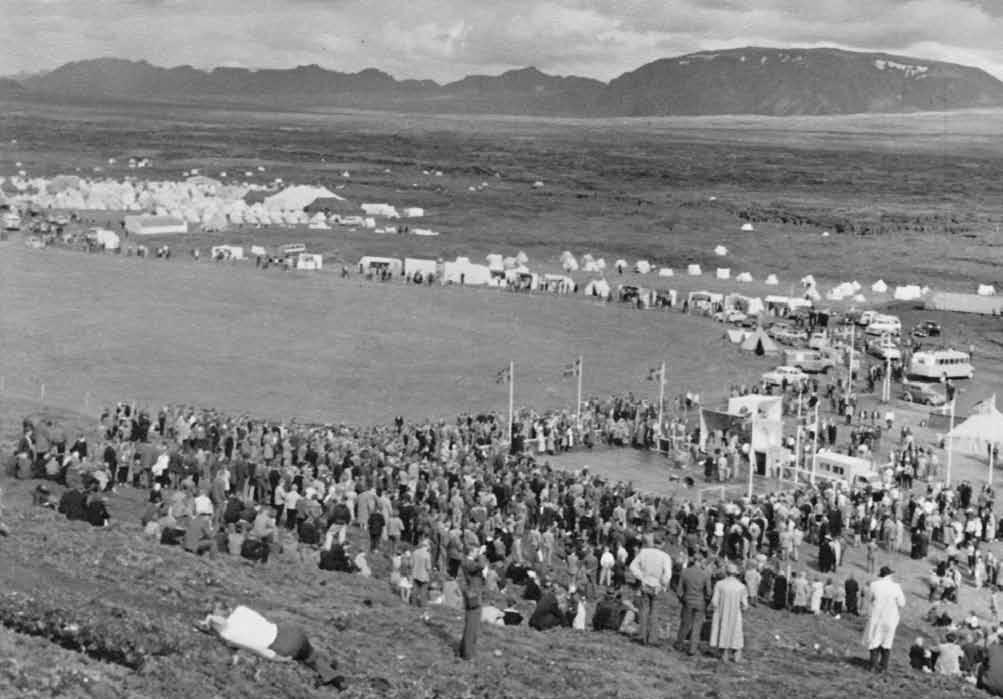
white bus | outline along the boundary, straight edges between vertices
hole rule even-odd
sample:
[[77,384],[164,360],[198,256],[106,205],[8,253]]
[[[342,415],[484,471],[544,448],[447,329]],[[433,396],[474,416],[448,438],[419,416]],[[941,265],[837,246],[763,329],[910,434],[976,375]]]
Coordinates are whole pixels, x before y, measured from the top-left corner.
[[909,376],[939,380],[946,378],[953,379],[972,379],[974,372],[974,368],[971,363],[969,353],[949,349],[942,349],[915,352],[912,356],[909,368]]

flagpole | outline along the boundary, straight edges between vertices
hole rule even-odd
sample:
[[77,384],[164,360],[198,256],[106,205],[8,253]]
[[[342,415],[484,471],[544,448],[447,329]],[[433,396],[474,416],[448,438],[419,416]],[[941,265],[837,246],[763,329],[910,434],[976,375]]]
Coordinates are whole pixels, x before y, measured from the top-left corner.
[[665,385],[665,362],[663,361],[660,367],[660,381],[659,400],[658,417],[659,433],[663,428],[664,393]]
[[753,494],[754,485],[753,478],[754,466],[756,458],[756,453],[754,449],[752,449],[752,444],[755,438],[755,432],[756,420],[758,409],[752,411],[751,422],[751,429],[752,435],[750,439],[749,467],[748,488],[748,497],[751,501]]
[[509,391],[508,414],[508,439],[511,443],[513,437],[514,415],[514,361],[510,361],[509,370]]
[[796,487],[798,480],[798,472],[801,467],[802,455],[802,412],[803,392],[798,392],[797,418],[795,452],[795,460],[793,472],[793,481]]
[[948,435],[946,439],[947,443],[947,451],[946,468],[945,485],[950,485],[951,480],[952,460],[952,441],[950,434],[953,430],[954,426],[956,397],[952,397],[950,407],[949,430]]
[[581,413],[582,399],[582,388],[583,360],[583,356],[578,356],[577,377],[577,391],[576,418],[579,431],[582,425]]
[[813,445],[812,464],[810,477],[811,479],[811,485],[814,486],[816,478],[816,470],[818,446],[819,418],[819,411],[820,401],[816,402],[815,410],[813,436]]

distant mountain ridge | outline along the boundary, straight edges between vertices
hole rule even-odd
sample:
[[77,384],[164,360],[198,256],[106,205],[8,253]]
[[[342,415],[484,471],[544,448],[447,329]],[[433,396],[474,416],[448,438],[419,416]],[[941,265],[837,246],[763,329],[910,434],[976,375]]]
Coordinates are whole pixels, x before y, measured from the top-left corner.
[[707,51],[653,61],[606,83],[585,77],[550,75],[531,67],[493,75],[473,75],[443,85],[430,80],[399,80],[373,67],[351,74],[311,65],[287,69],[216,68],[206,72],[189,66],[161,68],[147,62],[108,58],[68,63],[50,72],[0,84],[0,93],[23,90],[44,95],[194,102],[210,100],[253,105],[338,106],[407,111],[554,115],[584,117],[741,114],[808,115],[946,110],[1003,105],[1003,82],[979,68],[886,54],[826,49],[780,49],[751,47],[718,51]]

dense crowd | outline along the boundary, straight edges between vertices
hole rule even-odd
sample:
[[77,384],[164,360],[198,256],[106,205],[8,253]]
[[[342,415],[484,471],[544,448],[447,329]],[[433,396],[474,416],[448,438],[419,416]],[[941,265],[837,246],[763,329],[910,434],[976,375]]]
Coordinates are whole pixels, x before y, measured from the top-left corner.
[[[866,485],[831,483],[710,504],[687,497],[661,497],[640,493],[629,484],[604,480],[583,469],[575,474],[551,469],[547,455],[599,445],[650,448],[661,438],[678,438],[689,447],[696,442],[678,418],[663,436],[657,426],[657,406],[627,394],[588,401],[582,411],[518,412],[510,440],[503,420],[496,414],[462,415],[453,421],[407,423],[399,417],[390,425],[367,428],[265,421],[186,406],[166,406],[154,414],[122,403],[102,415],[99,440],[94,446],[82,435],[71,441],[61,428],[43,420],[28,421],[16,453],[22,471],[65,482],[67,489],[57,505],[41,486],[39,504],[51,504],[71,518],[106,524],[105,492],[125,485],[149,489],[149,505],[142,522],[149,536],[202,555],[232,554],[264,562],[277,555],[292,561],[312,560],[324,570],[386,575],[396,595],[416,606],[434,603],[476,610],[477,623],[527,624],[539,630],[560,626],[624,632],[652,642],[665,622],[657,620],[663,592],[676,591],[683,606],[677,644],[694,651],[701,635],[719,649],[741,651],[741,607],[759,603],[794,613],[853,615],[869,611],[865,585],[841,564],[848,549],[861,547],[866,553],[868,579],[897,554],[926,559],[933,543],[941,554],[930,574],[931,619],[948,624],[960,584],[996,590],[1000,563],[987,548],[999,530],[991,489],[976,490],[967,482],[947,489],[921,467],[925,455],[907,430],[902,431],[883,482]],[[743,456],[735,434],[720,434],[712,461],[728,449]],[[805,543],[818,548],[815,571],[798,558]],[[722,469],[748,466],[724,461]]]

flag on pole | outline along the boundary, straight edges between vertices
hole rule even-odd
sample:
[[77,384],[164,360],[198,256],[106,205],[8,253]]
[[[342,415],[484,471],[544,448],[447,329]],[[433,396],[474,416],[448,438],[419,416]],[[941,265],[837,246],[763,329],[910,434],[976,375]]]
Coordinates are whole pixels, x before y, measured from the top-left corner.
[[647,381],[659,381],[662,379],[662,375],[663,367],[658,367],[656,368],[650,368],[647,377]]
[[495,380],[497,384],[501,384],[506,382],[510,380],[511,374],[510,366],[506,366],[505,368],[498,371]]
[[576,377],[581,374],[581,359],[579,358],[573,362],[568,364],[563,368],[562,375],[565,378]]

